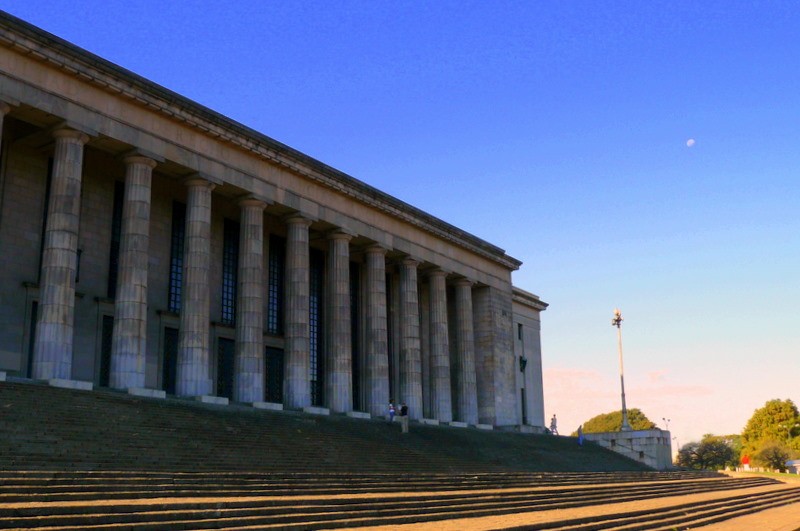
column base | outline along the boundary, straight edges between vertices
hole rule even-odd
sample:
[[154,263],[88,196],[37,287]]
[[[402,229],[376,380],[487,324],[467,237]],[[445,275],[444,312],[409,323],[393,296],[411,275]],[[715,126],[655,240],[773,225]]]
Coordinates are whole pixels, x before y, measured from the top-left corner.
[[469,425],[465,422],[453,421],[450,422],[445,424],[451,427],[462,428],[467,428],[468,426]]
[[475,428],[482,430],[494,430],[494,426],[490,424],[477,424],[476,423]]
[[346,413],[346,416],[353,418],[364,419],[371,419],[371,415],[370,414],[366,412],[355,411],[351,411]]
[[330,409],[322,407],[313,406],[303,407],[302,411],[308,414],[317,415],[330,416]]
[[439,420],[435,419],[422,418],[418,420],[420,421],[419,422],[424,425],[432,425],[437,426],[440,424]]
[[126,389],[127,394],[134,396],[145,397],[149,398],[162,399],[166,399],[166,391],[154,389],[144,388],[131,387]]
[[193,400],[203,403],[219,405],[229,405],[229,399],[225,397],[221,397],[208,395],[201,395],[192,397]]
[[279,403],[267,402],[254,402],[251,404],[253,408],[266,410],[279,411],[284,411],[283,404]]
[[85,390],[90,391],[94,388],[92,382],[67,379],[56,378],[47,380],[48,385],[55,387],[62,388],[80,390]]

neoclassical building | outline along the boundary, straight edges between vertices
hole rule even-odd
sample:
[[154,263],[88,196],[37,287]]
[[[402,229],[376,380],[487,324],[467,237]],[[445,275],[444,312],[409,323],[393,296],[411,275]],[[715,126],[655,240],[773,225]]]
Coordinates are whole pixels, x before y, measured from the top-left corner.
[[384,415],[389,398],[408,403],[413,419],[499,426],[543,426],[539,314],[547,306],[534,295],[511,286],[511,274],[522,264],[499,248],[272,139],[7,14],[0,12],[0,322],[0,370],[10,377],[47,381],[57,385],[109,387],[152,396],[172,395],[294,409],[325,408],[333,413]]

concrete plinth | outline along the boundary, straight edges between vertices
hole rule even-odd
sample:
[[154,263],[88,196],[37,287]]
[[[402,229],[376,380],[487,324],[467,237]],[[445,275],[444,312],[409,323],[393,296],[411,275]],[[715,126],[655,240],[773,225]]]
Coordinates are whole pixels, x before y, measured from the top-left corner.
[[270,402],[253,402],[252,405],[253,408],[266,410],[277,411],[284,411],[283,404]]
[[322,407],[313,406],[303,407],[302,411],[305,413],[314,415],[329,416],[330,414],[330,409]]
[[55,387],[69,389],[90,391],[94,388],[92,382],[67,379],[54,378],[47,381],[48,385]]
[[486,430],[489,431],[494,430],[494,429],[493,425],[489,424],[477,424],[476,423],[475,428],[482,430]]
[[221,397],[208,395],[200,395],[198,396],[194,396],[193,399],[200,402],[208,404],[223,405],[229,405],[229,399],[225,397]]
[[166,399],[166,391],[162,390],[153,389],[145,388],[135,388],[133,387],[126,390],[129,395],[136,396],[158,399]]
[[346,416],[353,418],[362,419],[371,419],[372,417],[369,413],[357,411],[350,411],[346,413]]
[[445,424],[449,425],[447,426],[458,428],[467,428],[468,426],[467,422],[452,421]]
[[424,418],[420,418],[419,421],[421,424],[428,425],[438,426],[440,424],[439,420],[435,419]]

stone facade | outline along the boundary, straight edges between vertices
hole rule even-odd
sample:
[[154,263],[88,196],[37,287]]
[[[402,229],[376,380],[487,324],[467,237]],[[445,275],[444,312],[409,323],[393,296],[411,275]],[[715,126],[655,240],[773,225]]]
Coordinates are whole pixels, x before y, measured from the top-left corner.
[[640,462],[656,470],[668,470],[673,468],[672,459],[671,436],[669,431],[655,429],[621,432],[609,432],[585,434],[585,439],[593,442],[603,447],[624,455],[629,458]]
[[[521,297],[511,284],[511,274],[522,264],[499,248],[311,158],[0,11],[0,255],[0,370],[12,377],[79,381],[141,393],[157,390],[209,400],[224,397],[236,402],[338,413],[384,415],[389,398],[409,404],[411,419],[500,426],[522,425],[518,356],[514,340],[518,314],[530,328],[529,373],[524,382],[528,411],[541,410],[542,398],[538,314],[547,305]],[[539,412],[526,423],[544,423]]]

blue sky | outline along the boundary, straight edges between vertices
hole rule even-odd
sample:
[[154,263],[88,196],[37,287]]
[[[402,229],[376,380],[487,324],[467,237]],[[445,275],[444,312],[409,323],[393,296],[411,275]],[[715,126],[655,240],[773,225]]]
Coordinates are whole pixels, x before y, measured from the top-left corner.
[[240,1],[229,3],[204,1],[158,2],[0,0],[2,9],[245,124],[494,243],[525,263],[513,281],[552,304],[543,316],[546,417],[558,412],[563,432],[592,416],[619,408],[616,337],[610,322],[614,306],[622,308],[628,402],[662,425],[664,416],[681,445],[706,433],[738,433],[754,410],[772,397],[798,400],[800,227],[800,4],[793,2],[508,2]]

